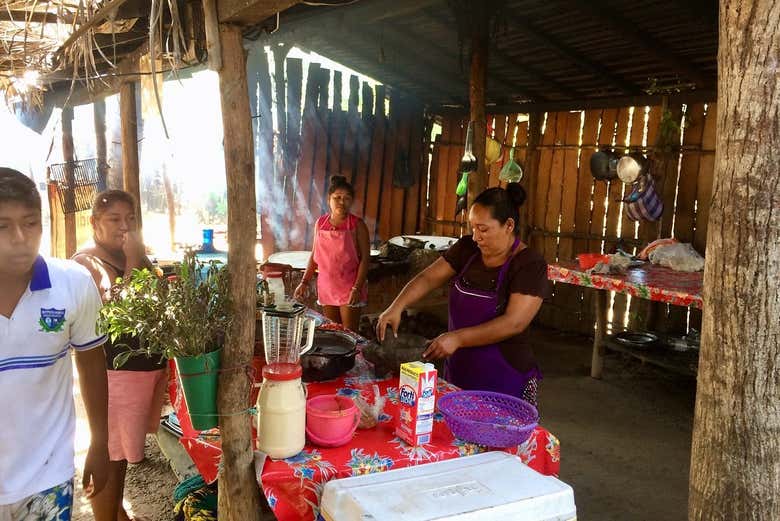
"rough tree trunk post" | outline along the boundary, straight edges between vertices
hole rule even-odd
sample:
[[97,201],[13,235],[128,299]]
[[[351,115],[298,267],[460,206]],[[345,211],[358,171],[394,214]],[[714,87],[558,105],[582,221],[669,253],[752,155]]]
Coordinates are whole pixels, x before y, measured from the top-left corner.
[[76,225],[76,215],[73,209],[75,202],[75,178],[73,166],[69,164],[75,160],[74,144],[72,128],[72,123],[74,116],[72,107],[64,107],[62,111],[62,150],[64,163],[68,163],[65,167],[65,172],[66,182],[69,188],[65,193],[65,209],[64,218],[65,240],[65,253],[67,259],[75,254],[77,246]]
[[720,2],[720,27],[718,69],[718,117],[714,184],[708,231],[705,273],[703,334],[700,357],[689,488],[689,520],[758,520],[775,521],[780,519],[780,171],[780,84],[779,80],[780,32],[776,27],[780,16],[780,3],[767,0],[749,1]]
[[473,152],[477,161],[477,171],[469,176],[468,189],[468,206],[470,207],[476,197],[488,187],[487,170],[485,163],[486,118],[485,107],[489,38],[488,40],[490,2],[474,2],[471,7],[473,18],[470,46],[471,50],[469,95],[470,103],[470,121],[474,122],[473,143]]
[[135,84],[131,82],[124,82],[120,88],[120,109],[123,179],[124,189],[135,197],[137,203],[136,214],[139,227],[142,223],[141,219],[140,192],[137,117]]
[[[224,147],[228,205],[228,263],[233,319],[222,354],[222,367],[250,366],[254,348],[256,266],[254,254],[256,235],[256,222],[254,170],[254,151],[246,67],[246,56],[242,43],[241,28],[223,23],[220,27],[222,66],[219,77],[224,134]],[[220,413],[220,429],[222,444],[222,466],[219,476],[219,519],[229,521],[259,521],[261,516],[259,490],[255,479],[250,414],[234,414],[247,408],[250,391],[250,382],[244,370],[229,370],[220,374],[218,397],[218,409]]]

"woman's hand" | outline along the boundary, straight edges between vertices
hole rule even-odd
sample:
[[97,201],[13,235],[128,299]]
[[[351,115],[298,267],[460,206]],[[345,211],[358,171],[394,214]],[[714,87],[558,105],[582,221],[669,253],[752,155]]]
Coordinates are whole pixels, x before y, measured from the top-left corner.
[[349,297],[348,305],[353,306],[359,303],[360,301],[361,293],[359,289],[355,287],[354,286],[351,290]]
[[295,289],[293,295],[294,299],[300,301],[304,299],[308,291],[308,283],[301,282]]
[[142,241],[140,233],[136,231],[130,231],[125,234],[125,238],[122,249],[128,264],[141,266],[146,257],[145,247]]
[[440,335],[431,342],[423,354],[423,359],[428,360],[434,360],[448,357],[450,356],[461,347],[460,341],[456,333],[452,332],[448,332]]
[[401,321],[402,309],[396,307],[392,305],[380,314],[376,328],[376,334],[379,341],[383,343],[385,336],[388,324],[391,328],[395,337],[397,337],[397,332]]

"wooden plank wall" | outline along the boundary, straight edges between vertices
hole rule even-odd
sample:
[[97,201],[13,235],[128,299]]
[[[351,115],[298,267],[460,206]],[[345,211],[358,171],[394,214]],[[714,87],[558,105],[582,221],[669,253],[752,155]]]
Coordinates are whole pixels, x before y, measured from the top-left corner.
[[[275,89],[277,99],[286,98],[286,108],[283,112],[276,103],[277,132],[258,132],[259,150],[273,150],[275,174],[261,179],[273,179],[274,187],[257,187],[274,195],[265,198],[269,215],[283,216],[273,221],[275,225],[263,226],[263,234],[273,234],[273,240],[263,240],[264,245],[273,244],[276,250],[303,250],[312,247],[314,221],[327,211],[327,193],[330,175],[344,175],[353,185],[356,192],[352,212],[364,218],[372,235],[372,242],[377,244],[397,235],[420,232],[425,224],[427,175],[430,148],[426,145],[432,122],[418,101],[404,96],[381,85],[374,88],[354,75],[343,77],[341,72],[330,70],[312,62],[303,72],[300,59],[286,58],[286,67],[258,67],[258,83],[261,91]],[[415,180],[414,186],[406,188],[397,187],[393,177],[397,160]],[[348,85],[345,110],[342,105],[342,85]],[[303,94],[302,110],[298,107]],[[385,107],[389,97],[389,112]]]
[[[661,223],[635,223],[627,218],[621,199],[627,194],[625,186],[618,181],[609,183],[593,180],[589,167],[590,156],[601,147],[614,147],[619,151],[640,151],[648,154],[659,153],[658,142],[663,111],[661,107],[625,107],[544,114],[540,136],[538,178],[532,183],[523,178],[525,187],[534,187],[532,211],[529,220],[531,246],[544,254],[548,262],[573,259],[580,252],[612,252],[619,246],[632,253],[655,238],[673,236],[684,242],[692,242],[701,254],[705,251],[708,210],[712,192],[717,105],[700,103],[684,107],[669,107],[672,118],[682,129],[681,141],[657,168],[656,177],[666,205]],[[431,163],[431,184],[427,233],[460,236],[466,229],[454,220],[455,188],[458,181],[458,165],[463,149],[465,121],[452,116],[441,118],[442,132],[435,138]],[[651,306],[649,302],[614,294],[609,297],[612,330],[643,327],[653,313],[657,329],[677,333],[689,327],[699,328],[701,313],[672,306]],[[551,297],[538,317],[543,324],[563,330],[587,334],[593,334],[592,290],[556,284]],[[488,116],[493,137],[504,145],[501,159],[489,168],[489,186],[501,186],[498,176],[511,146],[515,145],[515,158],[524,167],[529,133],[527,116],[522,114]]]

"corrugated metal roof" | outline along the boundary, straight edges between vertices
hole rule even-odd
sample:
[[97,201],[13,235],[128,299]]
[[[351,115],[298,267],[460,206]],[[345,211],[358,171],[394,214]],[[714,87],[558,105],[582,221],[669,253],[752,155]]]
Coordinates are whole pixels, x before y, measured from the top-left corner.
[[[489,104],[502,105],[529,101],[542,102],[562,102],[568,100],[588,100],[668,92],[715,89],[717,68],[717,2],[700,0],[685,2],[666,0],[639,2],[612,0],[507,0],[496,30],[491,38],[487,98]],[[335,7],[296,6],[282,14],[280,28],[270,39],[303,46],[414,95],[428,103],[439,105],[466,105],[468,97],[468,47],[461,50],[454,14],[445,0],[362,0],[350,5]]]

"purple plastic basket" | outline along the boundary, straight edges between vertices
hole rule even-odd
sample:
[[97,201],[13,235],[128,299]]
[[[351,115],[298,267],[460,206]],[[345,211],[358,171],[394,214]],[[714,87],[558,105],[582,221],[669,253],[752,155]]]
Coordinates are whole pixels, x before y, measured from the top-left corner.
[[513,396],[499,393],[482,391],[458,391],[441,396],[438,401],[438,406],[452,432],[456,437],[465,441],[489,447],[504,448],[519,445],[527,440],[538,423],[538,410],[529,403]]

